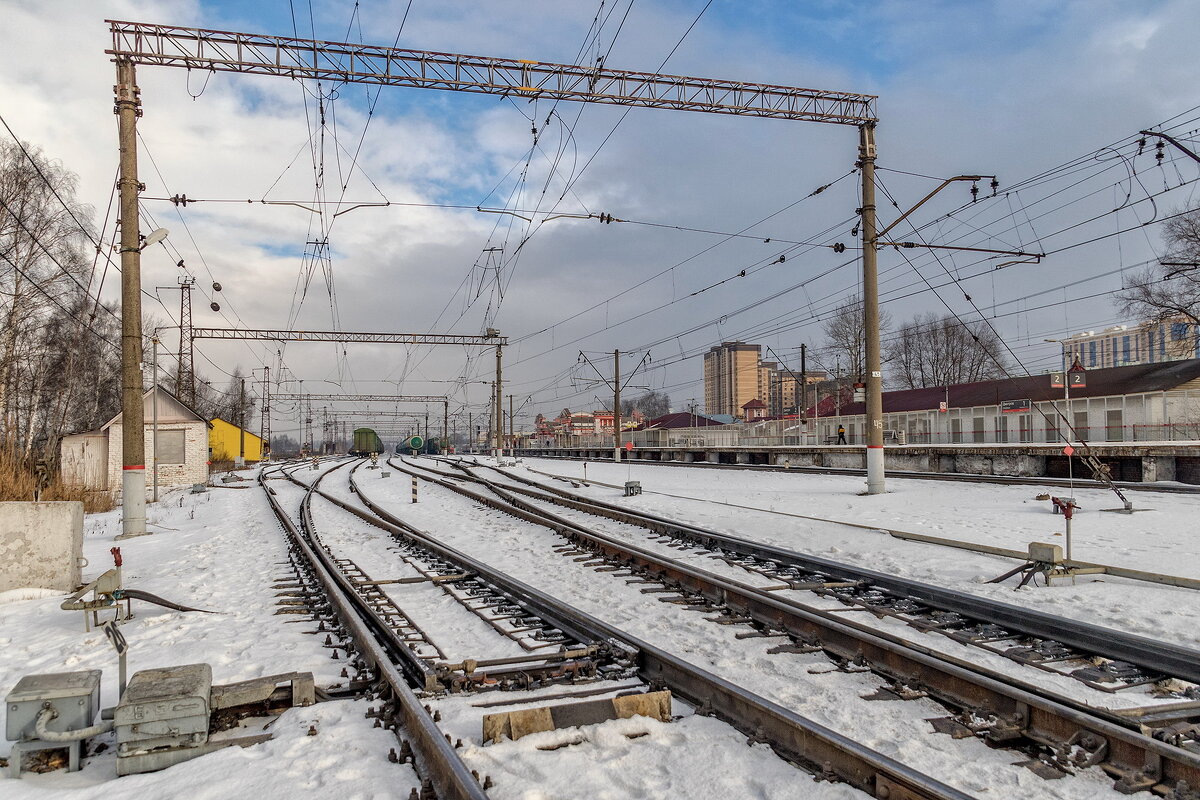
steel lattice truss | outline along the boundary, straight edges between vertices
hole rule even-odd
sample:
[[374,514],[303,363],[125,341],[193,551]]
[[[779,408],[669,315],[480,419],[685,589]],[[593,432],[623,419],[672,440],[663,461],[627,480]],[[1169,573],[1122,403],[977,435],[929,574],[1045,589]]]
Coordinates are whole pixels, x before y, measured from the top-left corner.
[[143,23],[108,20],[114,41],[108,54],[142,64],[359,83],[367,83],[682,110],[862,126],[876,123],[873,95],[607,69],[522,60],[463,55]]
[[449,402],[445,396],[421,396],[373,394],[311,394],[281,393],[271,395],[271,401],[303,400],[314,403],[321,402],[349,401],[356,402],[391,402],[442,403]]
[[191,335],[193,339],[223,339],[246,340],[335,342],[464,345],[487,346],[507,345],[507,338],[496,335],[459,335],[365,332],[281,330],[224,328],[192,328]]

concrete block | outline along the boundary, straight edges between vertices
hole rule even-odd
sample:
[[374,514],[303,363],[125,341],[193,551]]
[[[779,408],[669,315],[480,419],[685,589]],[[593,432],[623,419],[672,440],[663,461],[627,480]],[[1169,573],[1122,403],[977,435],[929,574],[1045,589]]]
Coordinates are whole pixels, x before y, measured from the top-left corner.
[[1143,456],[1141,460],[1142,468],[1142,480],[1147,482],[1176,480],[1176,459],[1172,456]]
[[65,592],[74,591],[81,583],[82,542],[83,538],[83,504],[77,501],[49,502],[0,502],[0,591],[21,588],[42,588]]

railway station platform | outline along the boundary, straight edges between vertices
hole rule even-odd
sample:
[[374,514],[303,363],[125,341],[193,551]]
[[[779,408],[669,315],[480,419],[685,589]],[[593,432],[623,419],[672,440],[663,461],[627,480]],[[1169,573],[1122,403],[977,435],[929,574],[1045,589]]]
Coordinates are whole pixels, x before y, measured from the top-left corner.
[[[1072,471],[1075,478],[1091,478],[1091,472],[1076,454],[1068,459],[1061,444],[991,443],[979,444],[888,445],[885,450],[885,464],[888,471],[1066,479]],[[733,446],[700,448],[636,446],[626,454],[631,460],[661,462],[757,465],[787,468],[866,469],[866,450],[863,445]],[[1124,482],[1152,482],[1171,481],[1200,486],[1200,441],[1169,441],[1090,444],[1092,452],[1111,470],[1111,479]],[[518,449],[518,455],[577,458],[601,460],[612,459],[612,448],[590,447],[545,447]]]

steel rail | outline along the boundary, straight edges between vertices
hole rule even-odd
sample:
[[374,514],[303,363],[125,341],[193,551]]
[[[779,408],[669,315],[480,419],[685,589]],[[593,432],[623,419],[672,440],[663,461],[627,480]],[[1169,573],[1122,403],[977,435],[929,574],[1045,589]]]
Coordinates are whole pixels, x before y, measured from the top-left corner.
[[[1155,788],[1170,792],[1181,782],[1191,786],[1200,785],[1200,757],[1080,709],[954,663],[919,646],[784,600],[765,590],[722,577],[603,534],[525,502],[477,475],[464,478],[483,484],[501,500],[477,494],[440,477],[420,476],[497,510],[549,528],[620,563],[635,566],[769,628],[784,631],[816,649],[825,650],[847,664],[865,664],[900,686],[921,691],[961,709],[984,713],[989,722],[979,727],[989,740],[1000,743],[1025,738],[1063,753],[1079,745],[1086,755],[1081,762],[1062,761],[1063,771],[1079,766],[1097,765],[1116,780],[1116,788],[1123,793]],[[418,472],[389,461],[393,467],[412,475]]]
[[[335,613],[349,634],[361,656],[387,686],[396,702],[399,723],[412,739],[412,745],[418,757],[414,762],[414,769],[421,765],[417,775],[430,782],[442,800],[487,800],[487,795],[457,752],[446,739],[411,689],[405,677],[394,665],[390,651],[402,646],[394,642],[387,648],[380,642],[392,639],[391,631],[366,608],[352,603],[353,593],[346,594],[335,577],[337,570],[330,570],[316,548],[310,546],[303,531],[296,526],[266,483],[265,473],[260,473],[259,481],[279,522],[322,585]],[[314,489],[306,486],[303,510]],[[302,524],[307,513],[302,512]]]
[[931,607],[987,620],[1014,631],[1054,641],[1103,656],[1137,665],[1145,670],[1200,684],[1200,651],[996,601],[959,591],[927,584],[775,546],[760,543],[620,506],[528,480],[503,470],[497,470],[509,478],[535,487],[559,498],[568,507],[709,545],[714,544],[742,555],[830,575],[843,580],[868,582],[881,589],[913,599]]
[[[577,609],[443,543],[374,503],[350,476],[355,497],[374,515],[374,522],[401,540],[416,542],[463,569],[477,573],[510,594],[524,598],[541,613],[570,619],[576,627],[590,632],[594,638],[608,640],[632,653],[641,678],[660,682],[697,708],[709,711],[757,741],[766,741],[785,759],[802,765],[819,776],[832,775],[876,797],[897,800],[969,800],[969,795],[875,751],[866,746],[711,673]],[[366,519],[367,513],[327,494],[330,500]]]
[[[942,473],[889,469],[889,474],[897,478],[1005,485],[1020,485],[1107,489],[1107,484],[1089,479],[1077,478],[1072,481],[1058,478],[985,475],[976,475],[965,473]],[[726,464],[703,462],[679,462],[629,458],[622,461],[643,466],[679,467],[784,473],[864,476],[867,470],[859,468],[792,465],[786,467],[762,464]],[[1188,486],[1152,485],[1144,483],[1125,481],[1113,481],[1114,485],[1123,490],[1172,494],[1200,494],[1200,486]],[[534,457],[554,460],[596,462],[604,463],[606,459],[588,458],[581,456],[570,456],[538,454]]]

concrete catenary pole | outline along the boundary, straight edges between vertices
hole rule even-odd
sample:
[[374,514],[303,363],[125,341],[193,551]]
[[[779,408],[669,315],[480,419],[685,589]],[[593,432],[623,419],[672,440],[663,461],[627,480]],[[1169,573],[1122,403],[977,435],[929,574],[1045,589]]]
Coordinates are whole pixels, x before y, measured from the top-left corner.
[[621,438],[621,395],[620,350],[614,350],[614,462],[620,462],[622,445]]
[[239,462],[238,466],[244,466],[245,462],[245,379],[243,376],[240,381],[239,408]]
[[885,491],[882,400],[882,383],[876,235],[876,212],[874,178],[876,152],[874,124],[860,126],[860,164],[862,172],[862,207],[861,216],[863,251],[863,311],[865,335],[867,399],[866,404],[867,449],[866,456],[868,494],[879,494]]
[[444,450],[449,448],[449,433],[448,400],[444,400],[443,407],[443,430],[442,428],[443,437],[442,448]]
[[159,340],[156,329],[152,342],[152,459],[152,473],[153,477],[152,502],[157,503],[159,499],[158,490],[158,364],[157,356]]
[[115,111],[118,117],[119,147],[119,204],[122,303],[122,537],[146,535],[144,411],[142,393],[142,342],[139,215],[138,203],[140,187],[137,170],[136,121],[141,112],[134,63],[127,59],[118,59],[115,93]]
[[502,345],[496,344],[496,377],[493,401],[494,405],[493,419],[494,441],[493,456],[498,458],[502,455],[503,423],[502,396]]

